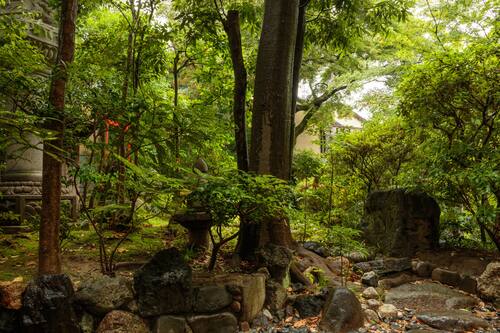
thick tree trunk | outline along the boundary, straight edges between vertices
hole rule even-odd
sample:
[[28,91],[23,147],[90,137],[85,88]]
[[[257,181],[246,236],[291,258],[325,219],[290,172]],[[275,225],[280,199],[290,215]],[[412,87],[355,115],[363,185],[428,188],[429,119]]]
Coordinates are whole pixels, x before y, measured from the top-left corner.
[[[298,17],[298,0],[266,0],[263,26],[259,46],[256,70],[252,124],[252,132],[250,156],[250,170],[258,174],[269,174],[285,180],[289,180],[291,164],[290,148],[292,96],[294,56]],[[238,252],[243,259],[251,259],[257,248],[271,243],[284,246],[291,246],[293,241],[287,219],[275,218],[259,222],[246,221],[241,225]]]
[[260,40],[257,60],[252,123],[252,132],[250,156],[250,170],[260,174],[270,174],[282,179],[289,179],[291,163],[289,150],[291,129],[290,112],[292,104],[293,64],[298,17],[298,0],[266,0],[263,26]]
[[52,274],[59,274],[61,270],[59,236],[61,189],[61,176],[63,160],[62,152],[63,148],[64,124],[63,114],[65,103],[65,94],[67,79],[67,66],[72,62],[75,48],[75,30],[77,11],[77,0],[62,1],[59,37],[59,44],[57,60],[51,84],[49,102],[54,112],[53,116],[54,120],[49,121],[46,128],[56,133],[56,140],[44,141],[42,192],[42,208],[39,241],[39,275]]
[[249,167],[246,130],[246,115],[245,111],[247,80],[247,74],[244,62],[242,50],[240,29],[239,12],[235,10],[230,10],[227,15],[227,19],[223,23],[225,31],[228,37],[235,81],[233,97],[233,113],[235,128],[235,137],[238,169],[244,171],[248,171]]

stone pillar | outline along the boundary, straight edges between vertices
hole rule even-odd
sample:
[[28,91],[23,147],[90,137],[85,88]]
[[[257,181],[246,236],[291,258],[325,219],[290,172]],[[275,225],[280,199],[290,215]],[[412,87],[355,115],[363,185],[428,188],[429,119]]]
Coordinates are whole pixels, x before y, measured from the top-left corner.
[[[15,142],[5,150],[5,168],[0,175],[0,211],[14,211],[20,215],[19,223],[23,220],[26,215],[33,215],[39,213],[40,208],[42,176],[43,146],[41,139],[30,133],[26,133],[24,137],[25,142]],[[5,8],[0,7],[0,14],[6,14],[16,16],[27,25],[27,38],[41,50],[50,63],[54,63],[57,55],[57,48],[58,30],[53,19],[53,13],[46,0],[7,0]],[[72,207],[72,214],[75,218],[77,201],[73,188],[62,188],[63,200],[70,200]],[[49,79],[50,67],[44,73],[32,73]],[[0,225],[5,222],[9,224],[13,221],[0,221]],[[35,14],[26,17],[23,13]]]

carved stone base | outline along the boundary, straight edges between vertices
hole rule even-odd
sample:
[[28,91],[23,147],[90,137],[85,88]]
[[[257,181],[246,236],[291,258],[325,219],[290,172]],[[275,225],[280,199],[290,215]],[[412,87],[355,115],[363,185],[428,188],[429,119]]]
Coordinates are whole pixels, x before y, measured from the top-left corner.
[[[19,215],[15,218],[8,218],[0,219],[0,225],[19,225],[23,223],[25,218],[39,216],[41,211],[42,189],[41,182],[31,181],[8,181],[4,182],[0,182],[0,213],[11,212]],[[61,200],[71,201],[71,216],[74,221],[78,218],[78,199],[72,188],[66,187],[61,188]]]

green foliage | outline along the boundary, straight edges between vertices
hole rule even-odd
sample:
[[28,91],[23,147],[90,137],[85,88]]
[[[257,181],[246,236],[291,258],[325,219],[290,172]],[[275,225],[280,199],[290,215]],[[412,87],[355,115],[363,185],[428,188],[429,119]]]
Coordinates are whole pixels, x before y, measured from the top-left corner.
[[293,194],[291,190],[285,182],[277,178],[266,175],[254,175],[235,171],[231,171],[222,176],[205,176],[199,187],[190,193],[188,201],[200,204],[209,211],[216,224],[229,224],[237,217],[241,217],[248,221],[259,222],[267,218],[285,216],[293,204]]
[[451,205],[462,206],[472,215],[473,219],[494,238],[499,236],[497,229],[500,200],[500,157],[495,151],[500,142],[500,133],[497,129],[500,92],[498,88],[499,75],[498,70],[499,64],[497,44],[486,39],[481,43],[472,44],[464,50],[435,54],[422,64],[414,67],[405,77],[399,89],[401,100],[400,111],[409,121],[415,132],[423,136],[420,155],[421,159],[416,164],[421,186]]
[[292,170],[293,176],[299,180],[314,177],[319,177],[321,173],[323,165],[322,161],[320,156],[309,150],[305,150],[294,154],[292,165]]

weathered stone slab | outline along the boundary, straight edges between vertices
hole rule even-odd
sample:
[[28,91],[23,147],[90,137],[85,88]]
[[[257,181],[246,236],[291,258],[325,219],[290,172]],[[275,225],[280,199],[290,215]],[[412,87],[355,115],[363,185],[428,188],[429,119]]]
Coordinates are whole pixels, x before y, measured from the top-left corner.
[[232,296],[223,285],[215,285],[211,286],[205,286],[194,289],[194,302],[193,311],[196,313],[212,313],[220,310],[230,305],[233,300]]
[[408,258],[385,258],[383,259],[378,259],[366,262],[361,262],[353,265],[354,268],[366,273],[372,271],[379,275],[383,275],[400,272],[412,269],[411,260]]
[[364,215],[362,221],[362,227],[364,231],[364,238],[367,243],[387,255],[398,256],[411,256],[419,251],[432,249],[438,247],[439,235],[439,224],[440,210],[436,200],[424,193],[397,189],[385,191],[377,191],[370,193],[366,201]]
[[193,332],[194,333],[234,333],[238,331],[238,322],[236,318],[233,314],[227,312],[211,315],[201,315],[190,317],[188,318],[188,322]]
[[420,311],[424,311],[436,309],[448,309],[470,307],[478,304],[478,299],[465,294],[446,286],[437,283],[427,282],[414,284],[405,284],[387,291],[385,297],[385,301],[395,305],[399,308],[408,308]]
[[196,289],[197,286],[225,286],[232,295],[234,300],[238,301],[241,305],[239,317],[239,321],[246,321],[251,322],[263,308],[266,295],[266,286],[265,284],[266,278],[264,274],[256,273],[258,274],[223,274],[219,275],[203,274],[198,274],[193,276],[193,285]]
[[86,310],[96,315],[104,315],[109,312],[120,308],[132,300],[133,296],[130,283],[123,277],[111,277],[103,275],[89,279],[83,282],[82,283],[79,290],[75,294],[75,301],[84,306]]
[[475,316],[467,312],[458,310],[432,310],[434,311],[425,312],[417,314],[417,318],[421,321],[434,328],[455,332],[463,332],[481,328],[486,329],[490,327],[489,323],[483,319]]
[[177,249],[171,248],[159,252],[134,275],[134,287],[137,297],[139,312],[143,317],[159,316],[165,314],[176,314],[190,312],[192,308],[192,274],[191,269]]

